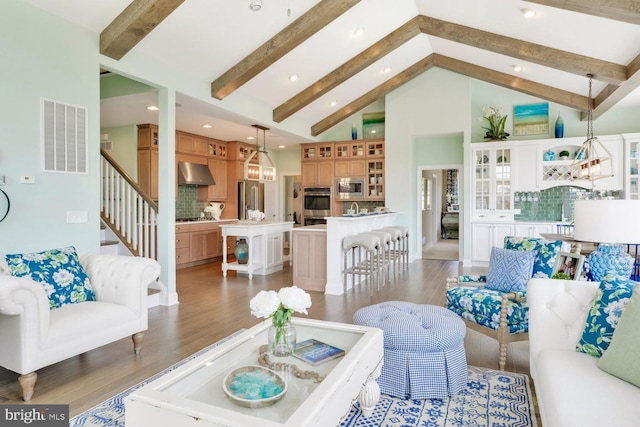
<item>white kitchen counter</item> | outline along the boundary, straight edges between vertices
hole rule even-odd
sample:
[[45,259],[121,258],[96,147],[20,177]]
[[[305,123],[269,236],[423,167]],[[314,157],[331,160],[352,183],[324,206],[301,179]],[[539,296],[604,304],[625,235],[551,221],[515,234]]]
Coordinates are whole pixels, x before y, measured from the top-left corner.
[[[292,233],[294,222],[246,221],[239,221],[233,224],[220,224],[223,240],[226,241],[227,236],[234,236],[238,238],[246,238],[249,249],[248,264],[240,264],[236,261],[231,263],[227,262],[227,244],[223,245],[223,258],[222,265],[223,277],[226,277],[228,270],[235,270],[239,272],[248,274],[250,281],[255,275],[267,275],[283,269],[283,233],[289,232],[289,242],[292,242]],[[290,246],[290,263],[293,256],[293,248]]]
[[400,213],[385,213],[362,215],[334,217],[327,217],[327,247],[326,251],[327,255],[327,282],[325,288],[325,294],[340,295],[344,293],[343,276],[343,260],[342,239],[347,236],[382,228],[388,226],[396,225],[396,221]]

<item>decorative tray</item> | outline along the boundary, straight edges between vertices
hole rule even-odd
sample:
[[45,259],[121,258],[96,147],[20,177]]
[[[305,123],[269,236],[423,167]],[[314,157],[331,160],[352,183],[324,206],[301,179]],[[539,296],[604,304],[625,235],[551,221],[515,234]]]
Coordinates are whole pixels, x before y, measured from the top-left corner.
[[287,390],[287,385],[285,381],[279,374],[272,370],[259,366],[245,366],[231,371],[223,380],[223,389],[228,398],[240,406],[251,408],[260,408],[272,405],[283,397]]

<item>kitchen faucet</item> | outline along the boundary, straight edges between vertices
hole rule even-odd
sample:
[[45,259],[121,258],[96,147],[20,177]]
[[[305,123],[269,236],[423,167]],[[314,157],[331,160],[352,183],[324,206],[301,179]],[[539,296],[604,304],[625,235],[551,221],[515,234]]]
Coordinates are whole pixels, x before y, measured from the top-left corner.
[[[354,213],[358,213],[359,211],[358,205],[355,201],[353,202],[352,203],[350,207],[351,210],[354,210]],[[355,206],[355,211],[354,208],[354,204]]]

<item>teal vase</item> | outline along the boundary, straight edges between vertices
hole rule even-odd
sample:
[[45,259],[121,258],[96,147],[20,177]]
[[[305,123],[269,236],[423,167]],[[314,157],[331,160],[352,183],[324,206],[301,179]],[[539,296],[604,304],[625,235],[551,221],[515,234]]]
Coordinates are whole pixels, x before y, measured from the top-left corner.
[[239,265],[240,264],[247,264],[249,256],[249,249],[245,239],[241,239],[238,241],[236,241],[234,252],[235,257]]
[[555,124],[555,138],[563,138],[564,132],[564,122],[559,112]]

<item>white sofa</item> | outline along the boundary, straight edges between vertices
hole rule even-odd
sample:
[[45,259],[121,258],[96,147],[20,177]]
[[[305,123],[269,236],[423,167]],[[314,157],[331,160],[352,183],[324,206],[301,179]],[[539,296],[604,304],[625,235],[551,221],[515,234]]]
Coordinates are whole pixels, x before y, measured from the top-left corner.
[[0,335],[2,343],[0,347],[0,366],[21,374],[19,379],[24,400],[29,401],[32,397],[37,376],[35,370],[126,337],[134,336],[134,352],[139,354],[143,332],[148,328],[147,287],[160,276],[160,266],[157,261],[146,258],[109,255],[80,255],[79,259],[89,278],[97,300],[66,305],[50,311],[47,294],[41,285],[28,278],[13,277],[8,273],[6,265],[0,267]]
[[602,426],[633,427],[640,425],[640,388],[607,373],[596,367],[597,358],[576,351],[576,346],[582,334],[589,309],[598,286],[597,282],[572,281],[544,279],[531,279],[528,284],[530,367],[541,415],[542,427],[598,427]]

